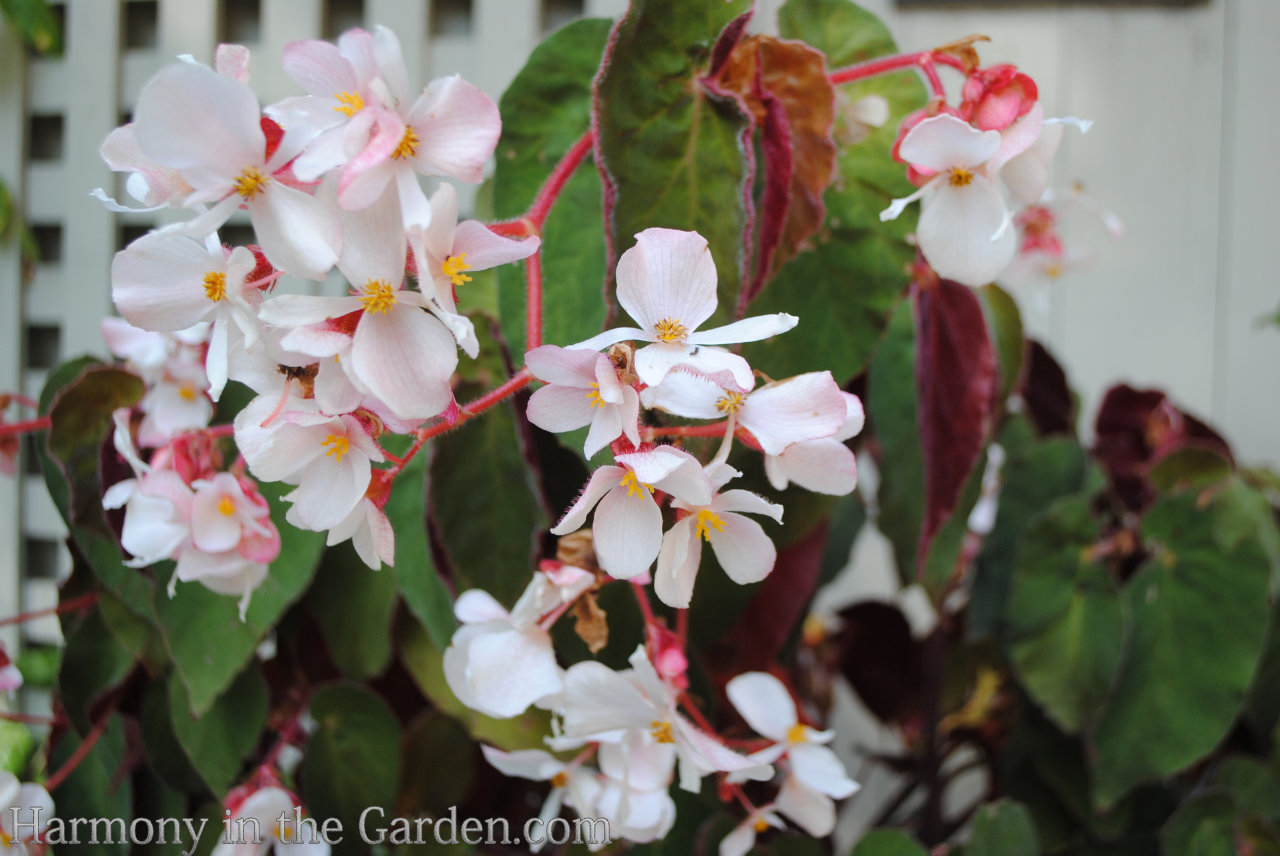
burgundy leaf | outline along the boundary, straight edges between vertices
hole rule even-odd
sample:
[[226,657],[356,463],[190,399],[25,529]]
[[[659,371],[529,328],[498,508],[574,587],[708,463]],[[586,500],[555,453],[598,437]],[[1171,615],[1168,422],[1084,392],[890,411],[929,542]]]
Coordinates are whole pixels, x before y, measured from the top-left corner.
[[884,723],[906,724],[917,717],[922,679],[922,655],[920,643],[913,638],[909,624],[899,608],[889,603],[866,601],[849,606],[840,612],[841,629],[837,638],[839,668],[866,707]]
[[931,541],[956,506],[966,482],[980,456],[987,436],[997,380],[997,363],[980,302],[969,287],[944,279],[913,287],[916,311],[918,416],[925,469],[925,508],[917,553],[918,573],[923,574]]
[[1028,415],[1040,436],[1062,433],[1075,435],[1075,403],[1064,371],[1061,366],[1042,344],[1028,338],[1027,364],[1020,390]]

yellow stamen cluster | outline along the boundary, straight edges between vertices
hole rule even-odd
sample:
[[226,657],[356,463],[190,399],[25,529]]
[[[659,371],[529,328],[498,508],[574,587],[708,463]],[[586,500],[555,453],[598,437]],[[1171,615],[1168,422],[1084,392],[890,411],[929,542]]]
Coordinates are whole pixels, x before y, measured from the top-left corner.
[[471,269],[471,266],[465,262],[466,253],[462,253],[457,256],[450,256],[446,258],[442,266],[442,270],[445,275],[450,277],[452,284],[456,286],[472,281],[472,277],[466,275],[462,272]]
[[226,277],[225,273],[217,271],[208,271],[203,278],[203,285],[206,296],[209,300],[215,303],[222,300],[225,296],[226,286]]
[[555,774],[551,780],[552,786],[556,788],[563,788],[567,786],[569,779],[567,772],[562,771]]
[[329,434],[325,438],[321,443],[322,447],[327,447],[326,456],[334,456],[336,461],[340,463],[344,455],[347,454],[349,447],[349,440],[344,436]]
[[234,502],[229,496],[222,496],[217,503],[217,509],[220,514],[229,517],[235,515],[236,507]]
[[360,299],[364,311],[372,313],[387,313],[391,307],[397,303],[395,291],[389,282],[382,280],[371,280],[363,287],[363,295]]
[[652,495],[653,486],[639,482],[637,478],[633,472],[628,471],[620,483],[622,486],[627,488],[628,496],[644,498],[646,496],[645,491]]
[[656,323],[654,329],[655,335],[658,340],[665,343],[683,343],[688,335],[688,330],[678,319],[666,318]]
[[953,167],[950,172],[949,182],[952,187],[965,187],[970,185],[974,177],[974,173],[969,169],[962,167]]
[[745,401],[746,397],[744,393],[732,391],[725,391],[725,395],[716,402],[715,407],[718,413],[725,416],[731,413],[735,413],[741,408]]
[[349,117],[363,109],[365,105],[362,97],[359,93],[355,92],[344,91],[336,94],[334,97],[340,104],[332,109]]
[[404,135],[391,156],[395,159],[406,159],[414,157],[420,141],[417,133],[415,129],[407,126]]
[[762,817],[758,817],[754,822],[753,827],[757,833],[762,833],[766,831],[770,828],[770,824]]
[[190,402],[195,401],[198,396],[198,393],[194,385],[188,382],[181,385],[178,391],[181,398],[185,401]]
[[792,744],[808,743],[807,731],[809,730],[803,724],[797,723],[789,728],[787,732],[787,741]]
[[[602,398],[599,392],[599,384],[596,382],[591,382],[590,386],[591,388],[586,395],[590,408],[603,408],[606,403]],[[633,474],[631,477],[634,478]]]
[[655,720],[650,723],[650,734],[658,744],[673,744],[675,741],[671,724],[666,721],[659,721]]
[[249,167],[240,173],[234,183],[235,192],[247,201],[254,199],[265,187],[272,180],[255,167]]
[[1052,263],[1046,267],[1045,272],[1046,276],[1051,279],[1057,279],[1062,275],[1063,270],[1060,264],[1056,263]]
[[723,532],[725,525],[723,519],[713,512],[708,509],[701,509],[697,515],[697,520],[695,528],[695,536],[700,536],[706,541],[710,542],[709,532],[713,529],[717,532]]

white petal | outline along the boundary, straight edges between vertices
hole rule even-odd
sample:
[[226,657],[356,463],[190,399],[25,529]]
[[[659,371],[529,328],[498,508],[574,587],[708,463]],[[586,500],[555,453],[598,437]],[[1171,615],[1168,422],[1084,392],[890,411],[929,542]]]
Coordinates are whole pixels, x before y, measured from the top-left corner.
[[644,330],[651,331],[658,322],[668,319],[679,323],[692,332],[715,311],[717,301],[715,265],[706,240],[695,232],[651,228],[637,234],[637,244],[622,254],[616,269],[618,302]]
[[541,429],[553,433],[572,431],[592,423],[597,409],[592,407],[588,397],[589,389],[550,385],[535,391],[528,401],[527,415],[530,422]]
[[798,723],[796,706],[791,695],[781,681],[772,675],[762,672],[749,672],[737,676],[726,684],[726,693],[737,711],[757,733],[772,740],[780,742],[787,740],[789,729]]
[[847,446],[832,439],[822,439],[793,445],[785,450],[781,456],[766,458],[766,468],[775,471],[807,490],[837,496],[848,494],[856,487],[857,479],[856,457]]
[[831,797],[839,799],[849,796],[859,789],[859,784],[849,778],[842,764],[833,751],[823,746],[808,744],[792,746],[788,754],[791,762],[793,775],[805,786]]
[[1006,229],[997,240],[992,240],[1006,222],[1008,213],[995,185],[981,175],[975,175],[967,187],[953,187],[942,181],[923,207],[917,229],[919,246],[931,266],[942,277],[974,287],[989,283],[1001,273],[1013,258],[1017,245],[1014,229]]
[[481,749],[487,761],[494,767],[505,775],[539,781],[547,781],[565,769],[565,764],[550,753],[540,750],[522,750],[507,752],[482,744]]
[[508,718],[524,712],[532,703],[545,696],[559,693],[563,689],[562,674],[557,664],[549,635],[544,631],[534,629],[523,632],[509,630],[481,634],[474,639],[468,650],[466,673],[472,695],[471,706],[483,713],[498,718]]
[[353,372],[370,391],[388,405],[398,417],[408,420],[429,418],[443,412],[453,399],[449,380],[457,364],[457,352],[451,335],[435,318],[410,305],[395,306],[385,313],[366,313],[357,326],[351,350]]
[[981,131],[957,117],[947,114],[941,114],[921,121],[907,133],[899,147],[899,157],[918,168],[922,167],[932,172],[941,172],[956,167],[973,168],[985,162],[999,149],[1002,135],[996,131]]
[[793,777],[788,777],[779,793],[775,803],[776,809],[814,837],[821,838],[830,834],[835,826],[835,806],[830,798],[801,784]]
[[471,589],[459,595],[454,605],[455,616],[463,623],[474,623],[505,620],[510,617],[508,611],[497,602],[490,593],[481,589]]
[[626,488],[618,486],[606,494],[600,502],[595,514],[593,525],[594,545],[601,567],[615,578],[626,579],[646,572],[657,557],[662,541],[662,514],[648,490],[639,487],[638,495],[629,495]]
[[421,142],[413,160],[416,169],[428,175],[446,175],[470,183],[482,181],[484,165],[495,149],[501,129],[501,118],[496,104],[480,89],[457,75],[451,75],[431,82],[409,111],[408,122],[417,128]]
[[746,391],[754,386],[754,374],[748,362],[742,357],[722,348],[712,346],[680,345],[656,343],[645,346],[635,353],[635,367],[637,375],[642,382],[651,386],[661,383],[669,371],[679,364],[705,375],[714,376],[728,371],[739,388]]
[[654,591],[662,602],[677,609],[689,608],[701,557],[701,538],[695,533],[693,517],[685,517],[676,523],[663,538],[654,577]]
[[707,345],[719,345],[752,342],[762,340],[793,329],[798,323],[799,319],[795,316],[785,313],[778,313],[771,315],[753,316],[730,324],[708,330],[695,332],[689,338],[690,344]]
[[322,200],[273,180],[258,196],[248,203],[252,223],[264,254],[273,265],[301,278],[322,280],[337,261],[342,242],[341,225],[337,211],[325,205]]
[[564,535],[582,528],[590,511],[606,493],[619,485],[626,472],[622,467],[610,466],[603,466],[594,471],[582,492],[558,523],[550,530],[553,535]]
[[812,372],[761,387],[749,395],[738,413],[739,424],[751,432],[767,455],[777,455],[792,443],[832,436],[842,427],[847,418],[846,403],[830,372]]
[[776,548],[758,523],[740,515],[727,512],[719,515],[724,525],[723,530],[708,529],[708,536],[712,549],[725,572],[731,579],[740,584],[754,583],[764,579],[772,570],[776,560]]
[[553,345],[544,345],[527,352],[525,356],[525,364],[536,378],[547,383],[588,389],[591,383],[596,381],[595,373],[596,361],[600,355],[586,350],[568,349]]

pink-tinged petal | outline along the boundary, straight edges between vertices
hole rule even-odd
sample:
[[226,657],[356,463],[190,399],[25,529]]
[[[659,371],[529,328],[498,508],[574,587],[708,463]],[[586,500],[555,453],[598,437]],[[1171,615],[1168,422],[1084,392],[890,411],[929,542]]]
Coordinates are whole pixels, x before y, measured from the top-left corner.
[[99,150],[100,155],[112,170],[131,172],[126,186],[131,196],[144,205],[162,207],[171,200],[187,195],[192,189],[177,170],[163,165],[144,155],[138,143],[134,124],[130,123],[117,128],[107,136]]
[[682,365],[704,375],[715,376],[723,372],[729,372],[734,382],[743,390],[751,389],[754,384],[754,374],[748,362],[738,355],[719,347],[656,343],[643,347],[635,353],[635,367],[637,375],[644,384],[652,386],[659,384],[674,367]]
[[840,390],[829,372],[813,372],[763,386],[749,395],[738,413],[739,424],[751,432],[767,455],[777,455],[793,443],[833,436],[847,419],[847,407]]
[[388,516],[370,503],[367,512],[368,523],[366,537],[360,533],[353,539],[358,555],[371,568],[378,569],[375,559],[394,568],[395,550],[395,533]]
[[[320,325],[298,327],[288,331],[280,340],[281,346],[292,352],[310,357],[326,360],[340,355],[350,347],[352,336],[340,330],[328,329]],[[321,408],[326,412],[343,412],[342,409],[335,410],[325,407]],[[359,298],[352,298],[353,303]]]
[[482,744],[481,749],[488,763],[504,775],[523,778],[535,781],[547,781],[566,769],[565,764],[550,753],[540,750],[522,750],[507,752]]
[[452,336],[435,318],[411,305],[395,306],[385,313],[366,313],[357,327],[351,350],[351,370],[358,379],[402,419],[425,419],[443,412],[453,400],[449,379],[457,364],[457,351]]
[[473,270],[483,270],[527,258],[537,251],[541,240],[535,236],[519,240],[510,239],[496,234],[483,224],[472,219],[458,224],[452,250],[448,255],[457,256],[465,254],[465,263]]
[[525,364],[537,379],[548,383],[585,389],[590,387],[591,383],[596,381],[595,370],[597,360],[600,355],[586,350],[572,350],[553,345],[544,345],[527,352],[525,356]]
[[674,608],[689,608],[701,557],[701,540],[694,530],[695,517],[685,517],[676,523],[666,534],[662,542],[654,575],[654,591],[662,602]]
[[315,379],[313,389],[316,402],[324,413],[343,413],[352,412],[363,404],[367,395],[355,385],[343,368],[343,364],[335,361],[327,361],[321,363]]
[[594,545],[601,567],[613,577],[621,579],[631,578],[647,571],[657,557],[662,543],[662,514],[648,490],[638,485],[630,492],[620,485],[604,495],[597,507],[593,522]]
[[[208,318],[218,306],[207,295],[204,280],[207,273],[225,274],[226,259],[212,257],[202,243],[186,237],[153,232],[136,240],[114,257],[111,271],[112,297],[122,315],[132,324],[145,330],[177,332]],[[226,289],[236,288],[237,283],[225,282]]]
[[171,557],[190,535],[190,528],[185,520],[176,519],[174,504],[166,498],[137,493],[128,502],[121,538],[121,546],[135,558],[127,564],[131,567],[145,566]]
[[[161,69],[141,90],[134,113],[137,139],[143,153],[164,165],[184,171],[193,185],[204,187],[215,183],[214,176],[230,182],[246,167],[263,164],[265,138],[260,126],[260,112],[257,97],[245,84],[219,75],[207,67],[190,63],[177,63]],[[203,179],[198,183],[191,176],[196,173]]]
[[623,433],[634,446],[638,447],[641,442],[639,434],[639,409],[640,405],[638,393],[630,387],[624,387],[622,391],[623,395],[623,401],[619,410]]
[[337,264],[347,280],[359,289],[371,280],[380,280],[397,289],[404,277],[407,243],[396,195],[389,187],[376,201],[358,212],[343,212],[342,219],[343,237],[342,252]]
[[837,496],[848,494],[855,489],[857,482],[856,458],[851,450],[841,442],[831,439],[822,439],[793,445],[777,457],[766,458],[766,469],[775,469],[782,478],[782,488],[777,484],[771,475],[770,481],[777,489],[782,489],[789,480],[810,491]]
[[794,700],[781,681],[772,675],[762,672],[750,672],[735,676],[726,686],[726,692],[733,705],[746,721],[757,733],[774,741],[787,741],[789,729],[798,723],[797,711]]
[[658,409],[683,417],[695,419],[717,419],[726,416],[728,412],[717,407],[717,403],[726,399],[726,391],[713,381],[701,375],[677,369],[668,373],[659,385],[647,387],[641,394],[645,407]]
[[834,830],[836,819],[834,803],[830,798],[805,786],[790,775],[786,780],[775,802],[776,809],[813,837],[818,838],[826,837]]
[[672,722],[677,742],[687,753],[692,755],[696,764],[707,772],[730,772],[749,769],[758,766],[756,761],[733,751],[677,714]]
[[550,530],[552,534],[563,535],[576,531],[583,526],[590,511],[606,493],[619,485],[626,472],[622,467],[612,466],[602,466],[593,472],[582,492],[555,527]]
[[249,83],[250,75],[251,57],[250,52],[246,46],[237,44],[224,44],[218,45],[215,51],[215,59],[214,68],[217,74],[245,84]]
[[[1043,105],[1037,102],[1028,113],[1020,117],[1001,132],[1001,145],[987,163],[986,174],[993,178],[999,175],[1003,166],[1031,148],[1042,135],[1043,121]],[[1030,203],[1040,200],[1038,194]]]
[[415,168],[424,174],[449,176],[470,183],[477,183],[483,179],[483,166],[495,149],[501,130],[501,119],[497,106],[490,97],[477,87],[455,74],[432,82],[409,110],[406,123],[417,128],[420,142],[413,160]]
[[441,184],[430,197],[429,202],[431,213],[430,222],[422,234],[423,243],[429,260],[428,265],[423,270],[434,276],[441,274],[440,267],[448,256],[454,254],[455,235],[458,224],[458,206],[457,193],[453,185],[446,182]]
[[636,235],[637,244],[622,254],[616,270],[618,300],[630,316],[651,335],[655,325],[664,320],[678,322],[691,333],[715,311],[717,300],[716,288],[717,278],[714,262],[706,240],[695,232],[650,228]]
[[527,415],[530,422],[541,429],[554,433],[571,431],[593,423],[596,409],[592,408],[588,396],[589,389],[550,385],[533,392],[528,404]]
[[689,336],[689,343],[699,345],[714,345],[733,344],[758,341],[786,332],[794,328],[799,322],[798,317],[785,313],[778,313],[771,315],[753,316],[730,324],[704,331],[695,332]]
[[[362,309],[362,303],[357,296],[337,297],[328,297],[289,294],[274,297],[264,302],[259,309],[259,317],[265,323],[282,327],[299,327],[319,324],[326,320],[340,317]],[[288,345],[281,345],[290,350],[307,339]]]
[[264,254],[273,265],[301,278],[322,279],[337,261],[342,244],[342,226],[337,212],[319,199],[278,182],[273,182],[248,204],[251,219]]
[[[348,158],[345,129],[334,127],[321,133],[307,145],[306,149],[295,158],[290,165],[290,169],[297,178],[305,182],[317,181],[328,172],[346,164]],[[282,124],[290,120],[288,116],[282,116]]]
[[623,327],[609,329],[581,342],[569,345],[566,349],[575,350],[589,350],[598,351],[617,343],[630,340],[641,341],[654,341],[653,334],[637,328]]
[[407,69],[398,39],[394,32],[387,27],[379,25],[375,28],[368,48],[373,62],[373,67],[379,75],[383,77],[395,101],[406,104],[413,96],[410,85]]
[[377,106],[368,106],[348,123],[344,135],[346,151],[358,151],[356,155],[349,159],[340,176],[338,188],[338,205],[347,210],[361,210],[379,199],[400,168],[391,157],[405,134],[404,122],[393,112]]
[[230,505],[232,514],[225,514],[221,510],[223,495],[219,490],[207,488],[197,491],[192,503],[192,539],[198,549],[210,553],[222,552],[234,549],[240,543],[242,531],[240,522],[235,514],[234,500]]
[[1012,262],[1017,246],[1015,230],[1006,226],[1009,216],[996,186],[981,175],[975,175],[969,186],[954,188],[943,182],[923,207],[917,227],[918,245],[931,266],[941,277],[977,288],[994,280]]
[[626,678],[597,661],[583,661],[572,666],[564,673],[564,691],[562,696],[564,736],[573,739],[583,739],[631,728],[647,728],[657,712],[653,702]]
[[981,131],[957,117],[947,114],[942,114],[921,121],[907,133],[899,147],[899,155],[905,161],[918,168],[922,167],[931,172],[942,172],[955,167],[972,168],[984,163],[1000,148],[1001,136],[998,131]]
[[396,169],[395,180],[404,228],[408,231],[411,245],[422,269],[426,270],[430,268],[429,260],[422,258],[422,239],[426,230],[434,220],[434,213],[430,203],[423,190],[417,174],[407,167]]
[[831,438],[840,441],[847,440],[859,434],[865,425],[865,411],[862,403],[857,396],[846,392],[840,393],[844,399],[846,408],[846,419],[840,430]]
[[561,692],[563,688],[562,673],[557,664],[550,637],[545,631],[534,629],[525,632],[509,631],[486,633],[476,637],[468,649],[466,675],[471,695],[470,705],[481,712],[497,718],[508,718],[522,713],[538,699]]
[[711,546],[720,564],[728,576],[737,584],[750,584],[764,579],[773,569],[776,559],[776,548],[761,526],[753,520],[731,512],[719,513],[724,529],[716,530],[711,528],[707,530]]
[[[288,43],[282,53],[282,66],[290,77],[312,96],[329,99],[343,92],[357,92],[359,85],[350,63],[341,53],[338,47],[326,41],[314,40],[301,40]],[[334,111],[335,116],[342,117],[341,113]]]
[[825,747],[806,743],[791,747],[788,754],[792,767],[793,776],[805,786],[833,798],[840,799],[850,796],[859,789],[858,783],[848,777],[844,767],[833,751]]
[[684,469],[690,472],[702,470],[695,457],[673,446],[663,445],[636,452],[626,453],[616,457],[617,462],[632,469],[641,483],[654,484],[662,481],[680,469]]
[[454,613],[458,620],[464,623],[480,623],[490,621],[507,621],[510,617],[508,611],[486,591],[481,589],[470,589],[460,594],[454,604]]

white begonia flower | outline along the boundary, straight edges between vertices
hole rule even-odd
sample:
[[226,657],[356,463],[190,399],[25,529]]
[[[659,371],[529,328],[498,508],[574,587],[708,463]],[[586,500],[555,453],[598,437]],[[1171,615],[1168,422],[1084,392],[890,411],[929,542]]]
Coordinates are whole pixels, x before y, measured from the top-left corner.
[[554,580],[545,573],[537,572],[509,614],[488,592],[474,588],[459,596],[453,608],[461,624],[443,655],[445,677],[455,696],[467,706],[496,718],[509,718],[524,712],[530,705],[563,690],[562,671],[557,663],[549,632],[538,624],[544,616],[571,602],[594,583],[593,575],[580,569],[565,568],[575,573],[558,573]]
[[131,173],[126,180],[126,192],[144,207],[136,208],[119,203],[99,187],[89,194],[100,200],[108,210],[118,213],[135,213],[156,211],[172,205],[179,206],[194,190],[182,177],[178,170],[162,165],[143,154],[138,144],[135,124],[129,123],[110,132],[99,149],[99,154],[113,171]]
[[[688,512],[663,537],[654,578],[654,591],[665,604],[678,608],[688,608],[700,564],[703,540],[709,542],[718,561],[728,576],[739,585],[762,581],[772,570],[776,560],[776,547],[759,524],[738,512],[767,515],[781,524],[783,507],[746,490],[735,489],[721,493],[717,492],[706,502],[689,502],[681,498],[674,499],[671,506]],[[719,465],[711,475],[720,484],[739,474],[726,465]]]
[[217,229],[241,204],[247,208],[264,255],[276,267],[301,278],[322,279],[335,262],[341,245],[341,228],[336,212],[319,200],[282,182],[274,175],[298,153],[301,142],[286,135],[269,159],[266,155],[266,142],[257,98],[245,83],[221,76],[206,66],[184,62],[164,67],[142,89],[135,110],[135,130],[141,152],[158,163],[176,170],[195,190],[186,197],[186,204],[213,203],[212,207],[191,221],[165,228],[201,237]]
[[749,431],[767,455],[777,455],[792,444],[834,435],[846,420],[846,407],[839,388],[829,371],[808,373],[764,385],[748,393],[723,388],[711,379],[681,370],[674,370],[658,386],[646,388],[640,398],[646,407],[658,408],[680,416],[699,419],[715,419],[735,415],[736,425]]
[[719,856],[746,856],[755,846],[757,836],[771,828],[784,829],[785,825],[770,805],[761,807],[752,812],[721,841],[719,847]]
[[810,835],[816,838],[826,837],[834,831],[836,820],[835,804],[831,797],[802,783],[795,775],[791,774],[786,777],[774,804],[777,810]]
[[212,322],[205,364],[212,398],[217,401],[228,378],[228,333],[231,323],[238,329],[245,347],[251,347],[258,338],[257,306],[261,301],[260,289],[244,287],[257,262],[251,251],[241,246],[229,252],[217,243],[216,234],[202,242],[180,235],[156,232],[141,237],[115,256],[112,265],[112,295],[117,308],[130,323],[147,330],[176,333],[202,322]]
[[138,430],[139,443],[144,447],[157,448],[165,445],[182,433],[207,427],[213,415],[213,404],[206,392],[210,386],[203,365],[172,359],[166,365],[164,376],[149,389],[138,406],[144,415]]
[[153,471],[140,457],[131,437],[129,408],[120,408],[113,412],[114,429],[113,440],[116,449],[132,467],[135,477],[115,483],[105,491],[102,502],[105,509],[125,508],[125,517],[121,535],[121,546],[135,558],[124,562],[128,567],[144,567],[174,557],[190,537],[192,491],[177,473],[171,470]]
[[920,249],[935,272],[942,277],[975,287],[990,283],[1013,259],[1017,243],[1010,216],[997,183],[986,172],[1002,146],[1002,137],[999,131],[980,131],[954,115],[942,114],[919,121],[904,137],[899,147],[899,156],[922,174],[935,176],[908,197],[894,200],[880,215],[882,221],[896,219],[911,201],[921,200],[921,211],[916,232]]
[[385,513],[366,496],[360,499],[345,519],[329,529],[325,546],[332,546],[349,539],[359,558],[371,569],[379,570],[382,564],[394,567],[395,549],[395,532]]
[[[835,737],[833,731],[818,731],[799,722],[795,702],[781,681],[772,675],[761,672],[751,672],[734,677],[726,687],[726,693],[736,709],[756,732],[775,742],[773,746],[752,754],[752,758],[761,763],[772,763],[785,755],[789,765],[790,776],[806,788],[828,797],[843,798],[852,795],[860,786],[850,778],[835,753],[825,746]],[[779,808],[786,811],[780,799]]]
[[601,568],[616,578],[627,579],[646,572],[657,557],[662,544],[662,513],[652,494],[656,489],[697,504],[709,503],[713,489],[712,483],[695,458],[683,451],[670,446],[660,446],[616,456],[617,466],[603,466],[594,471],[582,493],[551,532],[557,535],[564,535],[581,528],[592,508],[597,505],[592,527],[594,548]]
[[644,648],[640,645],[630,658],[632,669],[627,673],[617,673],[597,661],[585,661],[574,665],[564,673],[564,690],[555,700],[561,719],[563,741],[591,740],[606,743],[618,743],[639,738],[646,746],[656,743],[673,745],[677,760],[680,787],[691,792],[699,791],[702,777],[713,772],[760,771],[761,763],[734,752],[700,730],[678,713],[678,691],[664,682],[649,661]]
[[[566,763],[547,752],[540,750],[523,750],[507,752],[482,744],[481,749],[487,761],[505,775],[537,781],[548,781],[553,785],[539,811],[539,817],[544,826],[559,815],[563,806],[568,805],[581,817],[589,817],[595,810],[594,806],[602,788],[593,769]],[[531,852],[538,853],[546,845],[545,841],[529,843]]]
[[286,349],[331,362],[335,356],[356,386],[383,401],[399,419],[422,420],[442,413],[454,400],[449,379],[457,365],[457,349],[453,335],[434,315],[421,311],[428,308],[429,300],[417,290],[402,288],[407,247],[404,231],[397,218],[395,198],[389,194],[359,213],[342,217],[347,238],[338,265],[354,290],[345,297],[282,295],[266,301],[259,312],[263,322],[293,329],[279,342]]
[[[51,796],[43,786],[31,783],[23,783],[9,771],[0,771],[0,853],[25,855],[28,851],[28,845],[41,835],[49,820],[53,817],[55,809]],[[17,823],[15,827],[15,809]]]
[[[287,791],[278,787],[264,787],[249,795],[231,815],[231,828],[247,830],[243,841],[219,842],[212,852],[212,856],[264,856],[269,852],[279,856],[329,856],[330,847],[317,832],[313,834],[311,824],[298,825],[294,821],[297,802]],[[260,839],[254,842],[252,832],[255,824],[247,822],[249,818],[255,819]],[[242,820],[246,820],[242,826],[235,826]]]
[[426,307],[450,329],[462,350],[473,359],[478,355],[479,345],[472,322],[456,310],[455,289],[473,279],[465,271],[480,271],[527,258],[539,249],[540,238],[532,236],[518,241],[496,234],[477,220],[458,221],[457,193],[452,184],[444,183],[430,197],[431,223],[424,229],[409,228],[409,243],[416,261],[419,289],[427,299]]
[[865,414],[861,401],[853,394],[841,392],[846,409],[845,419],[839,430],[830,437],[797,442],[775,455],[765,454],[764,469],[770,483],[776,490],[784,490],[791,481],[808,490],[831,495],[845,495],[854,490],[857,484],[857,467],[855,454],[843,442],[860,433],[865,424]]
[[536,378],[549,384],[534,392],[529,400],[527,414],[530,422],[543,430],[559,433],[591,425],[584,446],[584,455],[589,458],[621,436],[626,436],[633,446],[640,447],[638,424],[640,398],[631,386],[621,383],[611,359],[607,355],[591,351],[561,348],[554,345],[544,345],[528,352],[525,357],[526,365]]
[[755,385],[751,366],[743,358],[717,346],[762,340],[794,328],[799,319],[786,313],[752,317],[699,333],[696,329],[714,313],[717,303],[717,277],[714,262],[705,238],[697,233],[652,227],[636,235],[636,244],[621,255],[616,271],[618,301],[640,328],[614,328],[570,347],[598,350],[629,339],[653,343],[635,352],[635,370],[642,383],[656,386],[676,365],[687,365],[711,377],[728,370],[743,391]]

